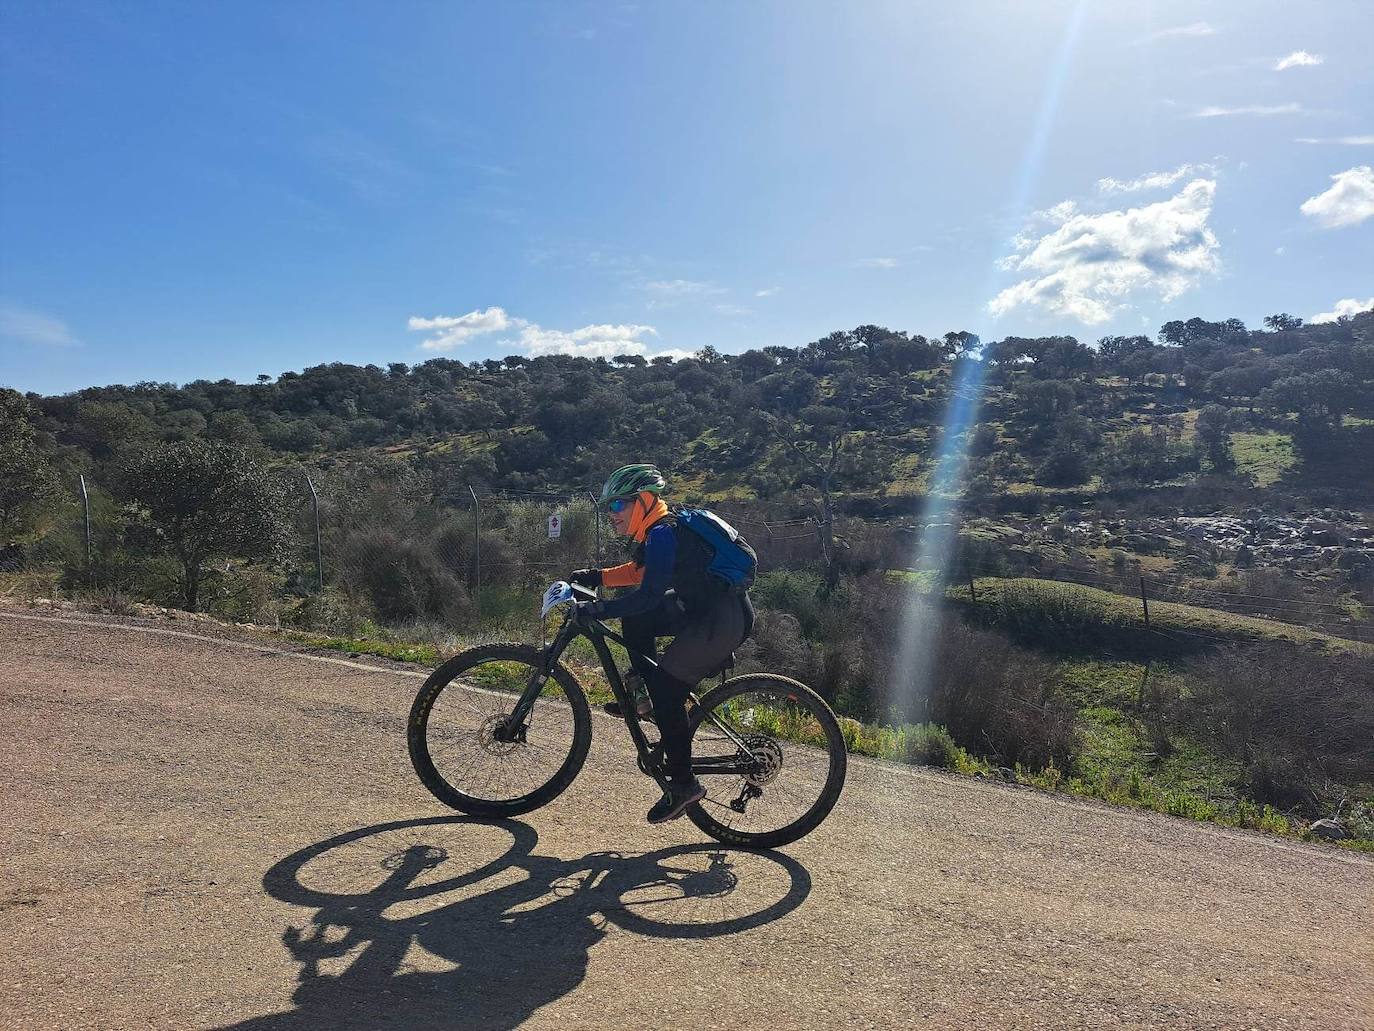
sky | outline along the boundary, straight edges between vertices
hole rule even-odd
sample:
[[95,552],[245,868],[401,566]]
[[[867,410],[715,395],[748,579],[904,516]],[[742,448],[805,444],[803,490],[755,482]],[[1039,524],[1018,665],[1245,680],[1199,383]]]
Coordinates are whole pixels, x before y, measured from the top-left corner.
[[963,328],[983,337],[1152,333],[1173,317],[1240,318],[1253,327],[1274,311],[1326,319],[1374,305],[1374,4],[1349,2],[1034,0],[939,2],[397,2],[75,3],[10,0],[0,6],[0,385],[52,394],[114,382],[250,379],[332,361],[384,364],[545,353],[686,355],[708,344],[728,353],[770,345],[796,346],[869,322],[931,336]]

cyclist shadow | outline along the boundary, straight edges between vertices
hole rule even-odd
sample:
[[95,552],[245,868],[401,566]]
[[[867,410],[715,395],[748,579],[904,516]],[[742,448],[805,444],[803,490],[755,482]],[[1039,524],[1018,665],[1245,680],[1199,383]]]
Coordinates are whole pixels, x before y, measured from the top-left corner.
[[[504,1029],[519,1026],[536,1010],[575,989],[586,976],[590,949],[616,925],[625,931],[658,938],[702,939],[738,933],[771,922],[799,907],[811,890],[810,874],[792,857],[737,850],[714,844],[679,846],[639,855],[596,852],[572,861],[533,853],[538,834],[527,823],[447,817],[380,824],[351,831],[304,848],[276,863],[263,878],[267,893],[278,900],[317,909],[306,928],[288,928],[281,938],[300,968],[292,1011],[246,1020],[223,1031],[282,1031],[311,1028]],[[500,857],[476,866],[468,849],[495,830],[512,835],[513,845]],[[347,872],[354,890],[329,892],[314,885]],[[621,972],[628,988],[639,971],[629,967]]]

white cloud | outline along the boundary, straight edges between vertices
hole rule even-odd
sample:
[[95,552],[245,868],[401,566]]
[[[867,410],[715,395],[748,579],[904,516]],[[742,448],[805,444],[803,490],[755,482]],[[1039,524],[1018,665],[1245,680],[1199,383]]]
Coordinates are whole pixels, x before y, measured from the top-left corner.
[[606,324],[590,325],[569,332],[546,329],[534,324],[528,324],[522,328],[518,342],[531,356],[563,354],[610,358],[622,354],[645,354],[648,346],[638,338],[647,335],[657,335],[653,326],[632,324]]
[[1374,167],[1362,164],[1332,176],[1333,185],[1327,190],[1304,201],[1300,207],[1302,213],[1314,219],[1324,228],[1336,228],[1356,225],[1374,215]]
[[666,357],[676,361],[694,357],[695,352],[682,349],[666,349],[647,356],[648,358],[653,359]]
[[859,260],[855,263],[857,267],[875,269],[890,269],[897,268],[900,264],[898,259],[891,257],[874,257]]
[[1065,200],[1046,209],[1039,210],[1032,212],[1032,218],[1058,224],[1063,222],[1077,213],[1077,203],[1072,200]]
[[1193,113],[1192,118],[1210,118],[1251,115],[1265,117],[1301,113],[1301,105],[1295,102],[1290,102],[1279,105],[1248,105],[1236,107],[1206,106]]
[[[1146,190],[1168,188],[1186,177],[1214,173],[1214,166],[1205,164],[1201,165],[1186,163],[1172,171],[1148,173],[1134,179],[1122,181],[1110,177],[1097,180],[1097,187],[1100,193],[1107,195],[1135,192]],[[1063,202],[1069,204],[1073,202]]]
[[461,316],[442,316],[431,318],[411,317],[408,321],[408,329],[412,331],[437,331],[434,335],[422,342],[421,347],[426,350],[439,351],[451,350],[474,336],[503,331],[513,326],[524,325],[523,320],[513,320],[503,308],[490,307],[484,310],[476,310]]
[[1325,323],[1334,322],[1342,316],[1350,316],[1374,309],[1374,296],[1364,300],[1360,300],[1352,298],[1339,300],[1335,303],[1333,311],[1314,315],[1308,320],[1312,323]]
[[1151,42],[1168,38],[1197,38],[1215,35],[1217,30],[1210,23],[1202,21],[1163,29],[1150,34],[1137,42]]
[[1374,135],[1349,135],[1337,137],[1315,138],[1306,137],[1298,138],[1294,141],[1306,144],[1332,144],[1358,146],[1374,146]]
[[1274,66],[1274,71],[1282,71],[1296,67],[1316,66],[1322,64],[1324,60],[1322,56],[1312,54],[1303,50],[1298,50],[1278,60]]
[[1074,317],[1089,325],[1107,321],[1127,305],[1127,298],[1136,293],[1154,293],[1167,303],[1198,284],[1202,277],[1219,271],[1219,242],[1208,224],[1215,192],[1215,181],[1199,177],[1168,200],[1136,208],[1088,214],[1072,210],[1058,227],[1039,238],[1023,237],[1017,241],[1017,253],[1002,261],[1003,268],[1028,274],[1026,278],[999,293],[987,305],[993,316],[1000,316],[1020,306],[1032,306]]
[[622,354],[637,354],[652,357],[642,337],[658,335],[654,326],[634,324],[596,324],[569,331],[547,329],[525,319],[512,316],[500,307],[491,307],[459,316],[442,316],[431,318],[412,316],[407,324],[410,331],[437,331],[419,346],[428,351],[449,351],[473,338],[519,329],[519,336],[501,341],[532,356],[568,354],[607,358]]
[[71,346],[79,343],[64,322],[30,309],[15,305],[3,304],[0,308],[0,336],[18,340],[24,343],[54,347]]
[[772,287],[755,291],[754,296],[758,298],[765,298],[773,296],[779,293],[781,289],[780,287]]
[[717,304],[713,306],[713,310],[719,314],[734,317],[743,317],[753,314],[753,310],[744,306],[733,304]]

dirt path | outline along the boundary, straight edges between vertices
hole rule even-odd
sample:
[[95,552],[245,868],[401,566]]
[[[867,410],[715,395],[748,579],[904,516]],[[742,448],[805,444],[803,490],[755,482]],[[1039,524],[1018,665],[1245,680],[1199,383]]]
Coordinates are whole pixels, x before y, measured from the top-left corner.
[[1374,1028],[1374,862],[1358,855],[873,762],[855,761],[838,810],[813,836],[772,857],[719,850],[684,820],[658,829],[643,823],[653,786],[634,770],[615,724],[599,721],[586,772],[560,800],[519,822],[493,825],[454,819],[419,786],[405,757],[404,720],[418,677],[368,660],[311,661],[280,644],[132,631],[117,621],[0,614],[0,801],[0,1026],[7,1028],[562,1028],[936,1027],[941,1028]]

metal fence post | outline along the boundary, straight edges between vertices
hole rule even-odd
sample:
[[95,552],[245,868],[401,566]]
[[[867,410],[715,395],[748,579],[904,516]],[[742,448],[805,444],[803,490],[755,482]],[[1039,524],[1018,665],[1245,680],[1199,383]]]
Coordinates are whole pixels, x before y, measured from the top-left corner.
[[1139,579],[1140,589],[1140,594],[1142,602],[1144,621],[1145,628],[1149,628],[1150,624],[1147,594],[1146,593],[1145,579],[1142,575]]
[[474,520],[474,559],[473,596],[474,606],[480,614],[481,568],[480,554],[481,548],[481,537],[480,533],[481,525],[480,502],[471,484],[469,484],[468,489],[473,502]]
[[84,511],[84,528],[86,552],[86,570],[88,578],[91,578],[93,562],[92,558],[93,552],[91,518],[89,498],[87,485],[83,474],[79,474],[79,479]]
[[312,497],[312,505],[315,541],[316,547],[317,584],[317,591],[323,593],[322,542],[318,495],[313,481],[308,472],[305,472],[305,478]]
[[601,533],[601,523],[599,506],[597,496],[589,492],[588,496],[591,503],[591,512],[594,525],[595,552],[592,565],[599,568],[602,560]]

